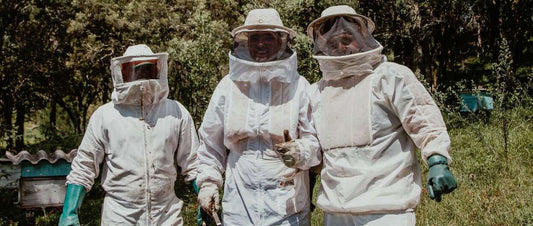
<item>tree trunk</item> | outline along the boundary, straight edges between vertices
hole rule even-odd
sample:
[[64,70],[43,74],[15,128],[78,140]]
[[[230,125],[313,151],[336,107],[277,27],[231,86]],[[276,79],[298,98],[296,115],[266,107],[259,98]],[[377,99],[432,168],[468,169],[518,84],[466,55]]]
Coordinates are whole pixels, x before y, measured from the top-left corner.
[[51,111],[49,117],[49,123],[50,131],[49,131],[51,136],[55,136],[56,134],[56,129],[57,111],[57,105],[54,99],[52,97],[51,104]]
[[424,79],[427,81],[432,81],[431,66],[432,63],[429,49],[430,49],[429,45],[429,40],[426,39],[421,42],[420,49],[421,47],[420,54],[420,60],[419,67]]
[[79,119],[79,114],[77,114],[59,97],[56,96],[54,97],[57,102],[57,103],[62,109],[66,111],[74,130],[76,134],[78,134],[80,133],[80,129],[79,124],[80,124]]
[[11,97],[7,96],[4,100],[5,106],[4,104],[3,115],[3,120],[4,132],[4,136],[6,139],[6,150],[9,150],[13,148],[13,127],[12,118],[13,102]]
[[16,107],[16,120],[15,124],[16,128],[16,137],[15,148],[18,152],[19,151],[23,150],[24,146],[24,125],[26,109],[23,103],[19,103]]
[[85,131],[87,126],[87,115],[89,107],[94,100],[97,96],[96,94],[94,95],[90,95],[86,98],[86,102],[81,102],[83,99],[82,97],[80,100],[80,103],[79,108],[80,106],[79,112],[81,112],[80,117],[80,131]]

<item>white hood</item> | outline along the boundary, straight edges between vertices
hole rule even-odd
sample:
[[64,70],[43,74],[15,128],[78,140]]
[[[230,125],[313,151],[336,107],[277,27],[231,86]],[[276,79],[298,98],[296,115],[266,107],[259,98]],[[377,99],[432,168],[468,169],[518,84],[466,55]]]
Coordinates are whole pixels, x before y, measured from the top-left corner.
[[285,83],[291,83],[299,78],[297,71],[297,55],[295,51],[290,57],[282,60],[267,62],[253,62],[240,59],[234,56],[229,52],[229,75],[232,81],[239,81],[256,82],[260,80],[262,81],[269,82],[272,80]]
[[360,76],[371,74],[374,68],[377,64],[381,62],[385,59],[381,52],[383,48],[381,45],[377,48],[364,52],[349,55],[341,56],[325,56],[313,55],[313,58],[317,59],[320,65],[320,69],[322,72],[323,80],[336,80],[347,77],[355,75]]
[[[168,53],[158,53],[154,54],[146,45],[135,45],[128,48],[122,57],[112,58],[110,67],[112,75],[114,87],[111,97],[112,101],[116,104],[139,105],[141,104],[141,98],[143,104],[149,105],[158,103],[167,98],[169,90],[168,85],[168,66],[167,61],[168,57]],[[159,67],[159,79],[140,80],[131,82],[124,83],[121,70],[121,64],[133,61],[147,60],[150,59],[157,59]]]

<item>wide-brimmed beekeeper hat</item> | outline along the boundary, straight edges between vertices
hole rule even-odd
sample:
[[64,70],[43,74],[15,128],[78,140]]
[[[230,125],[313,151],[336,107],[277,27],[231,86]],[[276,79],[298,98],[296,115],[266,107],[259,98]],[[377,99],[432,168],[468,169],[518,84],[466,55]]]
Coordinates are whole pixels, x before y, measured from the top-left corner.
[[244,25],[238,27],[231,31],[231,35],[235,37],[236,34],[242,32],[258,30],[268,30],[270,29],[283,31],[289,34],[290,38],[294,38],[296,36],[296,32],[289,28],[284,26],[281,20],[279,13],[275,9],[269,8],[267,9],[257,9],[251,10],[246,18]]
[[346,5],[340,5],[338,6],[333,6],[326,9],[321,13],[321,17],[311,22],[307,28],[307,33],[309,37],[313,38],[313,33],[315,28],[321,24],[329,19],[336,17],[344,17],[342,16],[348,17],[359,18],[363,20],[366,24],[367,29],[371,33],[375,30],[375,25],[373,21],[367,17],[357,14],[355,10],[351,7]]

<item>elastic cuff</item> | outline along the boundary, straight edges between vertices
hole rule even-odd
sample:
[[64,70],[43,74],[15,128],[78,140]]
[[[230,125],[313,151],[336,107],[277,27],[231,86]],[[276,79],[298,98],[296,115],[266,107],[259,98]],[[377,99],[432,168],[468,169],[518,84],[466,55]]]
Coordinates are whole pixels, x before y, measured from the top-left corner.
[[203,184],[202,182],[200,189],[209,188],[214,188],[218,189],[218,188],[217,184],[209,182],[204,182]]
[[431,167],[435,165],[442,164],[447,165],[447,160],[444,156],[437,154],[431,156],[427,159],[428,167]]
[[294,167],[302,169],[302,168],[306,168],[307,164],[308,166],[307,162],[310,158],[310,154],[308,150],[308,145],[307,145],[304,143],[306,142],[301,139],[294,139],[295,143],[298,145],[300,161],[296,163]]

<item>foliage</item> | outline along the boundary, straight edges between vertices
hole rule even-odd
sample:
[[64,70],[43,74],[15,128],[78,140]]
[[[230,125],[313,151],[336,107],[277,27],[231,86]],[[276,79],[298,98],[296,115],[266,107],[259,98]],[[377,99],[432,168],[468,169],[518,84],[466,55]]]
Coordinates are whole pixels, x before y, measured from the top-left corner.
[[[420,224],[434,224],[431,217],[438,216],[435,221],[444,224],[531,224],[533,209],[527,201],[531,196],[531,138],[531,107],[533,103],[533,4],[532,0],[458,1],[426,1],[404,0],[389,1],[289,0],[230,0],[208,1],[204,0],[130,1],[89,0],[85,1],[47,0],[0,0],[0,151],[0,156],[7,150],[48,150],[76,148],[91,114],[100,105],[108,101],[113,88],[109,68],[110,59],[121,55],[129,45],[147,43],[154,52],[169,52],[169,97],[181,102],[190,111],[198,127],[213,90],[220,79],[228,73],[228,54],[232,46],[230,30],[243,24],[247,13],[254,8],[269,7],[277,9],[285,25],[297,31],[297,36],[291,44],[298,54],[298,71],[312,83],[321,78],[317,61],[312,58],[312,42],[306,35],[307,24],[320,16],[322,10],[332,5],[347,4],[376,22],[375,38],[384,46],[384,53],[389,60],[404,64],[411,68],[428,89],[442,110],[452,138],[455,161],[452,168],[460,180],[460,188],[440,204],[429,201],[424,193],[417,215]],[[479,92],[485,88],[495,99],[495,110],[491,114],[459,114],[460,94],[464,92]],[[46,218],[39,210],[24,212],[11,207],[0,213],[0,224],[10,224],[8,216],[22,224],[53,224],[59,213],[48,210]],[[103,191],[93,190],[84,205],[87,210],[82,219],[97,226]],[[185,223],[192,224],[197,205],[190,189],[179,182],[177,191],[187,203],[184,207]],[[322,215],[318,209],[312,216],[313,225],[320,225]]]
[[204,1],[197,1],[191,17],[183,22],[190,32],[186,37],[176,37],[169,41],[166,48],[170,55],[170,79],[169,84],[172,97],[186,105],[198,126],[208,104],[211,94],[219,80],[228,72],[227,64],[221,63],[227,61],[227,47],[231,45],[231,40],[227,34],[228,26],[226,22],[214,19],[212,14],[209,10],[205,10],[210,6]]
[[[245,1],[235,0],[207,1],[175,0],[162,2],[144,1],[102,1],[98,0],[80,1],[0,1],[0,36],[2,40],[0,51],[0,90],[1,148],[20,150],[27,147],[24,123],[43,109],[50,109],[46,124],[38,125],[39,128],[48,128],[45,139],[55,139],[66,134],[82,135],[88,118],[95,107],[109,101],[112,85],[109,67],[110,58],[121,55],[128,46],[145,42],[155,51],[170,52],[169,67],[170,97],[182,102],[191,112],[198,126],[211,94],[218,81],[228,73],[227,55],[232,45],[229,31],[243,23],[247,13],[253,8],[272,7],[278,10],[286,26],[293,28],[298,34],[292,45],[299,55],[299,72],[313,83],[321,77],[316,60],[312,59],[312,43],[305,33],[308,23],[319,17],[322,10],[332,5],[348,4],[375,21],[377,27],[374,35],[385,47],[384,52],[390,60],[407,65],[415,71],[435,95],[456,88],[458,83],[464,84],[463,90],[475,89],[480,86],[497,90],[493,84],[507,84],[506,92],[514,92],[513,96],[531,96],[533,76],[530,58],[533,52],[532,21],[531,13],[533,9],[531,0],[507,1],[368,1],[364,0],[347,3],[335,0],[320,1],[304,0],[263,0]],[[458,100],[456,95],[441,95],[441,104],[456,105]],[[57,128],[58,115],[67,115],[69,127]],[[509,81],[500,80],[502,72]],[[520,83],[520,89],[510,89]]]

